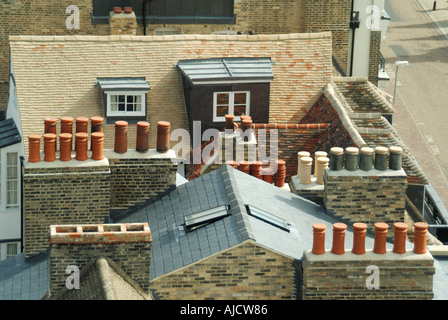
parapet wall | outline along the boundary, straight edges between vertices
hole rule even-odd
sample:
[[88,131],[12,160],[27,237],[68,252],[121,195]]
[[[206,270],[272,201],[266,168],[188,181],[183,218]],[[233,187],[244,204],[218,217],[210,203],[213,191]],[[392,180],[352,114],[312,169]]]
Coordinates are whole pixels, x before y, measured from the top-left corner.
[[67,278],[70,274],[66,272],[67,267],[74,266],[81,270],[89,261],[98,257],[106,257],[111,259],[120,267],[144,290],[148,293],[150,266],[150,246],[152,239],[151,232],[147,223],[135,223],[131,224],[122,224],[54,225],[50,226],[49,238],[50,248],[49,269],[50,267],[50,295],[53,296],[61,289],[65,287]]
[[340,219],[350,222],[363,221],[371,230],[375,222],[383,222],[392,224],[396,222],[403,222],[405,218],[405,198],[407,186],[407,176],[401,165],[401,153],[394,153],[397,149],[391,149],[392,152],[385,148],[378,148],[374,150],[370,148],[347,148],[345,154],[345,161],[343,150],[339,148],[332,148],[330,155],[330,164],[324,175],[324,195],[323,202],[327,211]]
[[331,250],[323,247],[323,239],[325,235],[325,225],[319,224],[314,225],[314,238],[313,249],[304,252],[302,264],[303,272],[303,281],[301,295],[304,300],[316,299],[379,300],[420,300],[433,298],[433,276],[435,272],[433,256],[426,250],[426,236],[427,224],[419,223],[415,226],[418,237],[413,249],[405,249],[406,233],[406,225],[401,223],[394,224],[394,249],[386,249],[386,233],[387,225],[380,223],[376,227],[374,248],[365,248],[365,237],[366,225],[361,223],[353,224],[354,234],[353,246],[351,250],[345,249],[344,240],[346,225],[337,222],[333,227],[333,242]]

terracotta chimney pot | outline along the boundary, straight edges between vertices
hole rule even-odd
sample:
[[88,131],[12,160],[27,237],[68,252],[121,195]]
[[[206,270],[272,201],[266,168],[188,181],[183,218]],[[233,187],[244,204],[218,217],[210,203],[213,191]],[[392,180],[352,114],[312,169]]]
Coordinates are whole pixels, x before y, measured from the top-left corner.
[[398,254],[402,254],[406,253],[406,249],[405,245],[408,226],[406,223],[400,223],[400,222],[394,224],[394,243],[393,252]]
[[73,118],[71,117],[62,117],[60,118],[61,124],[61,133],[67,133],[72,134],[73,124]]
[[49,117],[48,117],[44,119],[45,129],[44,128],[44,133],[49,133],[56,134],[56,127],[57,119]]
[[159,121],[157,124],[157,151],[161,153],[167,152],[170,148],[170,123],[166,121]]
[[124,121],[116,121],[115,124],[115,132],[114,151],[117,153],[125,153],[127,150],[127,140],[128,122]]
[[150,125],[147,121],[141,121],[137,123],[137,133],[136,150],[143,153],[147,151],[149,148],[149,131]]
[[104,159],[103,147],[104,139],[104,133],[102,132],[93,132],[91,135],[92,156],[93,161],[94,160],[100,160]]
[[418,222],[414,224],[414,248],[413,252],[417,254],[422,254],[426,253],[426,243],[428,224],[423,222]]
[[40,162],[41,158],[40,157],[40,143],[41,135],[35,134],[30,134],[29,136],[28,134],[29,148],[29,156],[28,161],[34,163]]
[[317,224],[313,224],[313,242],[312,253],[317,255],[324,254],[325,252],[325,237],[326,225],[321,223],[315,223]]
[[360,255],[365,253],[365,239],[367,227],[367,225],[363,223],[354,223],[353,226],[353,230],[354,234],[353,243],[352,253]]
[[268,183],[272,184],[273,182],[273,169],[271,168],[263,168],[262,171],[263,175],[262,176],[262,180]]
[[235,116],[230,114],[229,115],[225,115],[226,122],[225,123],[225,129],[228,130],[232,130],[233,132],[234,128],[234,118]]
[[250,119],[245,119],[241,121],[242,125],[242,130],[245,131],[251,128],[253,123],[254,122]]
[[88,131],[87,125],[89,120],[88,118],[84,117],[79,117],[77,118],[76,119],[76,133],[80,132],[84,132],[87,133]]
[[386,253],[386,245],[388,228],[389,228],[388,224],[384,223],[375,223],[374,228],[375,226],[374,241],[374,245],[373,252],[377,254],[382,254]]
[[[56,118],[48,117],[44,119],[44,133],[51,133],[56,135],[56,130],[57,120]],[[57,148],[56,143],[57,143],[55,138],[54,142],[55,144],[55,151]]]
[[286,162],[283,160],[276,160],[277,170],[274,175],[274,185],[281,188],[282,186],[283,188],[284,184],[286,176]]
[[333,241],[332,248],[331,252],[334,254],[340,255],[345,253],[344,240],[345,242],[345,234],[347,226],[346,224],[342,223],[337,223],[333,224]]
[[71,157],[72,143],[72,134],[70,133],[62,133],[59,135],[60,147],[60,160],[63,161],[69,161],[73,158]]
[[76,160],[80,161],[84,161],[88,159],[87,150],[87,146],[88,134],[84,132],[79,132],[75,134],[76,154]]
[[228,160],[230,161],[226,161],[226,164],[233,167],[233,168],[237,169],[237,165],[236,161],[232,160]]
[[56,151],[55,144],[56,139],[56,135],[52,133],[48,133],[44,134],[44,160],[48,162],[52,162],[56,160],[55,151]]
[[93,116],[95,117],[91,117],[91,132],[103,132],[103,123],[104,119],[103,118],[98,116]]
[[262,166],[262,162],[260,161],[255,161],[250,164],[250,175],[251,175],[259,179],[262,179],[262,173],[261,175]]
[[243,160],[238,163],[238,170],[239,170],[245,173],[250,174],[250,165],[248,161]]

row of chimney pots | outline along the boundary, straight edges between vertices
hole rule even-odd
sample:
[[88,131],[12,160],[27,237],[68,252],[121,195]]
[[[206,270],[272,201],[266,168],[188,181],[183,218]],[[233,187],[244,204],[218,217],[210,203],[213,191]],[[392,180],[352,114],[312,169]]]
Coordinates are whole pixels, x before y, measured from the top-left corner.
[[[85,117],[79,117],[74,120],[72,117],[61,117],[60,121],[59,146],[60,155],[59,160],[64,161],[69,161],[72,159],[73,143],[73,125],[75,121],[75,132],[74,136],[75,144],[75,159],[79,161],[84,161],[88,159],[88,127],[89,119]],[[57,119],[48,117],[44,119],[43,149],[45,162],[52,162],[56,160],[57,139]],[[103,147],[104,143],[103,122],[103,117],[90,117],[92,160],[100,160],[104,159]],[[115,121],[115,130],[114,151],[117,153],[126,153],[128,148],[128,121]],[[161,153],[167,152],[170,148],[170,123],[165,121],[159,121],[157,124],[157,141],[156,150]],[[137,125],[136,150],[139,152],[144,153],[149,150],[149,132],[150,124],[145,121],[139,121]],[[28,161],[34,163],[41,161],[41,140],[42,136],[39,134],[28,134],[29,148],[29,154]]]
[[[401,254],[406,253],[406,238],[408,227],[406,223],[398,222],[393,224],[394,230],[394,236],[392,253]],[[387,236],[389,225],[385,223],[379,222],[374,224],[374,245],[373,252],[377,254],[386,254],[386,248]],[[359,255],[366,253],[365,244],[365,238],[367,230],[367,225],[363,223],[353,223],[353,242],[352,253]],[[345,253],[345,233],[348,225],[342,223],[333,223],[333,239],[331,253],[340,255]],[[426,253],[426,241],[428,224],[421,222],[414,223],[414,245],[413,252],[417,254],[422,254]],[[325,246],[325,237],[326,225],[321,223],[317,223],[313,225],[313,242],[312,253],[318,255],[326,253]]]

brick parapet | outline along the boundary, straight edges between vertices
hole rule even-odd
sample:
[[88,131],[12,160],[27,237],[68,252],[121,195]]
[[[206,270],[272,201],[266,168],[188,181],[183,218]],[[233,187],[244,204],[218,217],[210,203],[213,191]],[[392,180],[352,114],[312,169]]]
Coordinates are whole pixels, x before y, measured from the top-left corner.
[[243,243],[182,268],[152,280],[150,288],[158,298],[166,300],[188,300],[193,296],[198,300],[211,299],[244,300],[282,299],[287,300],[296,299],[296,287],[294,259],[280,255],[248,240]]
[[[50,276],[50,296],[54,295],[61,289],[65,287],[67,277],[70,275],[66,273],[67,266],[76,266],[80,271],[93,259],[100,257],[104,257],[109,258],[128,275],[146,292],[148,292],[150,267],[151,241],[151,236],[149,228],[146,223],[124,225],[118,224],[114,227],[100,224],[82,225],[80,229],[85,231],[90,230],[99,230],[103,227],[103,232],[81,232],[81,236],[77,238],[77,233],[67,232],[63,232],[57,233],[57,229],[78,229],[78,225],[70,226],[54,226],[50,233],[50,239],[55,240],[50,242],[49,260]],[[118,228],[125,231],[105,231],[113,228]],[[117,239],[109,238],[112,232]],[[61,241],[61,238],[65,238],[65,240]]]
[[[304,300],[315,299],[330,299],[334,300],[345,299],[389,299],[393,300],[398,299],[402,300],[413,299],[433,299],[433,276],[435,272],[434,261],[430,253],[416,254],[409,250],[404,254],[397,254],[389,250],[384,254],[377,254],[368,249],[365,254],[361,255],[354,254],[348,250],[342,255],[334,255],[329,249],[322,255],[313,254],[310,250],[305,251],[302,262],[303,274],[303,289],[302,296]],[[366,271],[369,266],[379,267],[379,288],[367,288],[367,279],[372,273]]]

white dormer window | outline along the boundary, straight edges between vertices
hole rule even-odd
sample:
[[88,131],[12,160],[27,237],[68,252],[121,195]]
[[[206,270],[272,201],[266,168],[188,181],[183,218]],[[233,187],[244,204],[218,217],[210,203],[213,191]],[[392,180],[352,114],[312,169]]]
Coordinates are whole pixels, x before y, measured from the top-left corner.
[[102,78],[98,79],[98,85],[102,88],[105,98],[105,115],[108,123],[112,123],[117,120],[139,121],[146,120],[146,112],[147,108],[146,103],[146,95],[150,88],[145,78]]
[[107,93],[107,116],[145,116],[146,97],[146,93],[138,92],[132,92],[122,91],[120,92],[115,92]]

